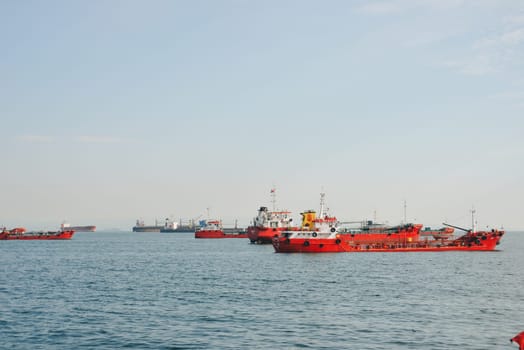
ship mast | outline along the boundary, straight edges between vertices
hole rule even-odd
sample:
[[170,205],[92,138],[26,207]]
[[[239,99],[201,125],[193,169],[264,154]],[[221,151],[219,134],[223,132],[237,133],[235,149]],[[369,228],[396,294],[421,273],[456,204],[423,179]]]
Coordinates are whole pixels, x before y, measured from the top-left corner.
[[472,220],[472,233],[476,232],[475,229],[475,215],[476,211],[473,206],[471,210]]
[[320,208],[319,217],[322,218],[324,217],[324,213],[325,199],[325,193],[321,192],[320,195]]
[[407,213],[406,215],[407,207],[406,200],[404,200],[404,223],[407,223]]
[[276,210],[276,189],[274,188],[272,188],[270,192],[271,194],[272,210],[274,213]]

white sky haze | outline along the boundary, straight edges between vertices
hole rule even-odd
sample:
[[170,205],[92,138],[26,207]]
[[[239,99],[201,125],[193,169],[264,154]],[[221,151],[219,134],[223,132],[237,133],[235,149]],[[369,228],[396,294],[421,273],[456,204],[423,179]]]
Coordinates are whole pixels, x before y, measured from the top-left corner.
[[75,225],[95,224],[100,228],[130,229],[138,217],[149,223],[169,217],[188,219],[206,215],[206,208],[225,223],[247,225],[260,205],[270,206],[270,189],[276,186],[278,207],[292,210],[297,221],[302,210],[319,208],[319,193],[324,190],[331,213],[344,220],[373,219],[397,223],[402,219],[406,200],[408,220],[439,227],[444,220],[460,226],[471,226],[470,209],[475,206],[479,226],[523,229],[524,167],[524,1],[514,0],[271,1],[116,1],[89,1],[4,1],[0,3],[0,117],[2,133],[0,225],[52,230],[65,219]]

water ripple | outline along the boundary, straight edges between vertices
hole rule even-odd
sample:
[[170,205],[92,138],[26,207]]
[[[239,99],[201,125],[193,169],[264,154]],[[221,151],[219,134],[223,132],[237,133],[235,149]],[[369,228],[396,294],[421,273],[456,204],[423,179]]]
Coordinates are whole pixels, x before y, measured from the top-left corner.
[[524,273],[520,267],[524,265],[524,234],[509,233],[496,253],[321,254],[275,254],[270,246],[251,245],[243,240],[196,240],[189,234],[80,233],[70,242],[0,242],[0,263],[4,267],[0,276],[0,336],[3,348],[24,349],[253,349],[295,348],[376,350],[381,349],[507,349],[509,338],[521,330],[524,307]]

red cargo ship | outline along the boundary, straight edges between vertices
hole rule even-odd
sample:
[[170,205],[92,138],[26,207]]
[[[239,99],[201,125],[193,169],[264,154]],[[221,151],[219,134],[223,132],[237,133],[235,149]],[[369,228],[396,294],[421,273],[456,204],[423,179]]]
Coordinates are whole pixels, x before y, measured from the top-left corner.
[[363,229],[346,232],[339,230],[336,218],[323,214],[323,201],[321,200],[320,218],[316,218],[314,210],[302,213],[303,218],[302,227],[299,231],[283,231],[280,236],[273,239],[272,243],[276,252],[292,252],[311,253],[334,252],[406,252],[439,251],[490,251],[495,249],[504,234],[502,230],[481,231],[469,230],[446,224],[451,227],[466,231],[465,235],[455,238],[447,233],[436,237],[421,237],[420,232],[422,224],[407,224],[377,229]]
[[0,233],[0,240],[68,240],[72,238],[75,232],[76,231],[71,230],[57,231],[37,231],[27,232],[25,228],[15,228],[7,231],[4,227]]
[[311,231],[295,231],[283,232],[281,236],[272,241],[276,252],[294,252],[311,253],[334,252],[406,252],[439,251],[490,251],[495,249],[505,232],[498,230],[469,232],[455,239],[420,239],[418,235],[421,225],[405,225],[399,227],[398,231],[391,234],[387,240],[378,238],[365,242],[356,235],[334,233],[323,236],[319,233],[315,237]]
[[206,238],[210,239],[221,238],[247,238],[248,236],[245,230],[237,228],[223,228],[220,220],[210,220],[206,222],[206,225],[195,232],[195,238]]

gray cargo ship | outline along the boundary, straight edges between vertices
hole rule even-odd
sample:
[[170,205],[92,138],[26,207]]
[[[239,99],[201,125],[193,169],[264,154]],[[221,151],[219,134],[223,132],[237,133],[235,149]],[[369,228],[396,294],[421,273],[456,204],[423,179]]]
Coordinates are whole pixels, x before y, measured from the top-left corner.
[[158,223],[155,219],[155,225],[153,226],[145,225],[143,221],[144,220],[137,220],[135,225],[132,229],[133,232],[159,232],[165,227],[161,225],[158,225]]
[[164,226],[160,229],[160,232],[166,233],[187,232],[195,232],[198,227],[195,225],[193,220],[191,220],[187,223],[182,223],[181,219],[180,222],[176,222],[168,218],[166,218]]

